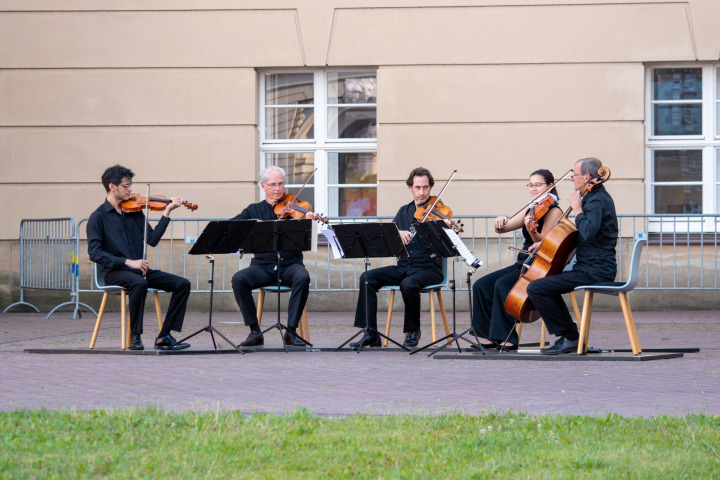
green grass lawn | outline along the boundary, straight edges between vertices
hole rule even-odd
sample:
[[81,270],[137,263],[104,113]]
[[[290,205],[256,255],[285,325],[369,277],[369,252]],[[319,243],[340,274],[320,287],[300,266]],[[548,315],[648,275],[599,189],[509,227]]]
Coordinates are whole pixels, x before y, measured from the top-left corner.
[[286,415],[263,414],[171,412],[157,409],[132,409],[87,412],[65,411],[28,411],[0,412],[0,479],[105,478],[370,478],[550,478],[720,478],[720,417],[701,415],[682,417],[630,418],[617,417],[501,415],[470,416],[457,414],[434,417],[403,415],[383,417],[359,416],[332,418],[313,416],[302,410]]

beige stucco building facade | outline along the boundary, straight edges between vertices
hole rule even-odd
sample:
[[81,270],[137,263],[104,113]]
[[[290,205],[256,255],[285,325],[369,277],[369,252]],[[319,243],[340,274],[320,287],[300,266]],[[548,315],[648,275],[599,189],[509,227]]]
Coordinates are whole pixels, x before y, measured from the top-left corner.
[[[464,0],[445,2],[426,0],[282,0],[264,2],[241,0],[0,0],[0,193],[4,207],[0,229],[3,257],[10,258],[21,218],[86,217],[104,198],[99,178],[105,167],[120,162],[136,171],[135,184],[150,182],[154,193],[180,195],[201,206],[197,213],[176,211],[174,217],[230,218],[259,196],[256,179],[262,161],[260,124],[263,117],[261,79],[264,70],[309,71],[350,68],[377,72],[377,215],[393,215],[400,204],[410,200],[403,182],[412,167],[423,165],[444,181],[455,168],[459,172],[443,198],[458,214],[496,214],[516,211],[527,197],[524,185],[531,170],[546,167],[560,176],[580,157],[597,156],[613,171],[608,187],[620,213],[649,213],[647,190],[647,69],[654,64],[697,65],[720,60],[720,3],[716,0]],[[1,276],[8,280],[12,262],[5,262]]]

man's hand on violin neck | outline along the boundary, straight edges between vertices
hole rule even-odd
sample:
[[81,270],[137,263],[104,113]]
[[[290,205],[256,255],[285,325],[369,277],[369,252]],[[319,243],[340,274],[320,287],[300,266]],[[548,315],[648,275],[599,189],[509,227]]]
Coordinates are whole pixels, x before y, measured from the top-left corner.
[[170,215],[170,212],[179,207],[183,205],[183,199],[180,197],[171,197],[170,199],[171,201],[166,207],[164,210],[163,215],[167,217]]
[[146,274],[148,270],[149,265],[147,260],[138,259],[136,260],[126,259],[125,264],[127,267],[139,270],[144,274]]

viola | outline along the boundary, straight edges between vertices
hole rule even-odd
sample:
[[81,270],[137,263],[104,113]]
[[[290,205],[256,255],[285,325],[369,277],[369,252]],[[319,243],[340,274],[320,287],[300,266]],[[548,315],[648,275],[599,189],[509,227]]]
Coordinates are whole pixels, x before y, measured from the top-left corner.
[[553,207],[558,204],[557,198],[552,194],[547,194],[547,195],[531,202],[529,211],[528,213],[535,222],[539,221]]
[[[539,313],[527,296],[527,287],[532,281],[561,272],[573,257],[576,249],[578,232],[576,226],[568,218],[572,208],[570,207],[548,233],[539,246],[533,253],[534,260],[530,268],[522,273],[507,297],[504,305],[506,312],[517,319],[522,323],[532,323],[541,317]],[[601,167],[598,171],[599,177],[594,179],[587,183],[580,193],[582,197],[590,192],[597,186],[608,180],[610,176],[610,170],[606,167]]]
[[[120,203],[120,207],[127,212],[138,212],[147,209],[154,211],[163,211],[172,200],[163,196],[151,196],[147,197],[141,196],[134,196],[127,200]],[[182,204],[192,211],[197,210],[198,206],[189,202],[185,201]]]
[[421,223],[427,220],[433,221],[436,220],[450,220],[451,228],[457,232],[463,232],[462,224],[454,222],[449,219],[452,217],[453,213],[452,209],[434,196],[430,196],[428,200],[417,208],[413,217]]
[[[274,212],[278,217],[278,219],[288,218],[299,219],[304,219],[307,213],[312,213],[312,207],[310,203],[305,201],[299,201],[295,195],[288,193],[278,201],[274,208]],[[318,220],[326,224],[328,223],[328,219],[320,215],[319,216]]]

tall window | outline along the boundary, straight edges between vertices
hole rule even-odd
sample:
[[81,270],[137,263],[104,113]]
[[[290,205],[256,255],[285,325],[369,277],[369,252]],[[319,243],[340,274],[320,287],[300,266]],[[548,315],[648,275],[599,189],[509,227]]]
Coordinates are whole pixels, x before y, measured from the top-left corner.
[[[647,70],[648,100],[646,134],[646,152],[647,202],[649,213],[666,214],[715,214],[720,212],[720,64],[653,66]],[[695,222],[698,227],[703,222]]]
[[299,196],[301,200],[311,202],[315,211],[324,213],[331,217],[346,216],[371,216],[377,213],[377,79],[375,70],[344,69],[308,71],[261,71],[260,166],[279,165],[288,173],[288,192],[296,193],[311,173],[317,171]]

